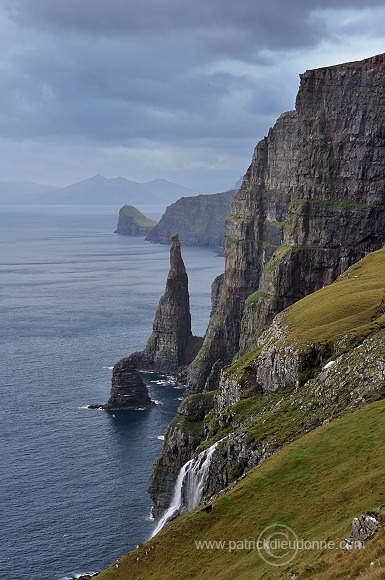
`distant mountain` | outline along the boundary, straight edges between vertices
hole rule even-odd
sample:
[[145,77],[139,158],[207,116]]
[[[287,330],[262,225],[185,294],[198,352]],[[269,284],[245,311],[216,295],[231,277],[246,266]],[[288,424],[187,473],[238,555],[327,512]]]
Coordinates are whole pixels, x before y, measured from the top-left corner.
[[39,196],[39,203],[44,203],[64,205],[117,205],[129,203],[132,204],[152,204],[157,203],[157,199],[154,195],[139,184],[121,177],[113,178],[106,178],[98,174],[90,178],[70,185],[62,189],[58,192],[52,192]]
[[15,203],[15,199],[19,199],[22,197],[26,201],[23,203],[28,203],[28,197],[48,191],[53,192],[61,189],[54,186],[25,181],[11,181],[13,182],[0,181],[0,203],[7,204],[11,204]]
[[55,188],[48,186],[41,186],[37,184],[26,184],[17,188],[15,183],[4,183],[4,187],[0,187],[0,203],[31,204],[78,205],[146,205],[163,204],[168,205],[184,195],[190,195],[195,192],[185,186],[173,183],[163,179],[158,179],[142,184],[121,177],[113,178],[106,178],[98,174],[88,179],[75,183],[63,188]]
[[191,196],[197,193],[197,191],[187,187],[183,185],[177,184],[164,179],[156,179],[149,182],[141,184],[146,190],[150,192],[154,195],[158,197],[162,202],[166,202],[168,204],[175,202],[178,199],[182,197]]

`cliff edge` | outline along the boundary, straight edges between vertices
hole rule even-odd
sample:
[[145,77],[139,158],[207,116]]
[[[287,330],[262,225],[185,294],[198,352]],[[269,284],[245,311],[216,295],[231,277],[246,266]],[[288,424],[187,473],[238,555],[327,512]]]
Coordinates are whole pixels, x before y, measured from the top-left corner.
[[189,389],[191,393],[217,388],[220,368],[229,363],[237,353],[247,352],[261,333],[269,326],[276,314],[296,301],[332,282],[351,265],[370,252],[382,247],[385,242],[385,54],[361,61],[308,71],[302,75],[295,110],[282,114],[265,138],[257,144],[251,164],[235,197],[225,225],[225,271],[222,290],[217,307],[211,318],[202,349],[189,369]]

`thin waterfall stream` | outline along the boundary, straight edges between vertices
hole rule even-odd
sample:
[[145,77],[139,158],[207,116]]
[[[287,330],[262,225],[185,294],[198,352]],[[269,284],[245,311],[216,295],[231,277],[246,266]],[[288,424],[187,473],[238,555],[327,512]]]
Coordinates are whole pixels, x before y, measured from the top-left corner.
[[205,486],[208,478],[212,457],[216,448],[220,441],[218,441],[208,448],[199,453],[196,457],[191,459],[184,464],[180,470],[174,488],[172,499],[168,508],[158,523],[151,537],[155,536],[169,521],[182,514],[192,510],[199,505],[203,495]]

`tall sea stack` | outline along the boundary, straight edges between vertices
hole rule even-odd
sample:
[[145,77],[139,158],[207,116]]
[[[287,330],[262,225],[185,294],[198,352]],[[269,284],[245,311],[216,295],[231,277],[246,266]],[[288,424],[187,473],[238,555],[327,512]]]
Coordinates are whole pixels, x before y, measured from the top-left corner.
[[176,233],[171,237],[170,260],[170,268],[166,284],[165,291],[158,304],[153,325],[153,331],[142,354],[142,365],[146,368],[166,372],[172,372],[190,363],[196,354],[202,341],[197,337],[193,337],[191,330],[191,321],[188,286],[188,279],[184,263],[181,254],[179,237]]
[[203,338],[192,336],[187,273],[181,254],[180,243],[178,234],[174,234],[171,241],[170,256],[170,268],[164,293],[160,300],[157,308],[153,325],[153,331],[143,352],[134,353],[120,360],[114,366],[112,377],[112,386],[108,403],[103,406],[106,410],[123,410],[137,408],[149,408],[154,404],[149,397],[147,388],[139,374],[138,370],[154,370],[166,373],[182,372],[185,367],[191,363],[202,345]]

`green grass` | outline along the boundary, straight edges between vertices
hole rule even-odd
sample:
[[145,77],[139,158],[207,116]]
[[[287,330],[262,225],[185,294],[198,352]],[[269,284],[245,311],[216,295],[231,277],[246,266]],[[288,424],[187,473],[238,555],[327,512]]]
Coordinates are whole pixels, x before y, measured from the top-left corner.
[[233,375],[238,378],[242,376],[244,371],[259,355],[263,347],[263,344],[255,349],[247,353],[243,356],[238,359],[235,363],[230,366],[224,368],[224,373],[229,375]]
[[265,220],[264,223],[265,224],[269,226],[282,228],[284,226],[285,222],[281,221],[271,220]]
[[350,268],[334,283],[306,297],[287,309],[283,317],[283,322],[291,329],[286,340],[297,339],[303,344],[318,342],[324,343],[336,340],[347,333],[351,333],[361,339],[380,329],[385,327],[385,248],[369,255]]
[[358,204],[350,203],[345,200],[337,199],[332,200],[314,199],[295,198],[291,200],[291,205],[295,207],[301,207],[309,204],[316,208],[319,207],[323,207],[332,211],[351,210],[367,210],[375,206],[368,204]]
[[266,297],[267,295],[267,294],[259,290],[257,290],[248,296],[245,302],[246,305],[250,305],[262,297]]
[[148,218],[137,209],[133,206],[129,205],[124,205],[120,211],[121,215],[127,216],[131,216],[137,224],[142,227],[149,228],[154,228],[157,222],[149,218]]
[[[375,511],[385,504],[385,437],[385,401],[380,401],[317,429],[286,447],[256,468],[225,493],[214,500],[212,512],[203,512],[199,509],[172,522],[154,538],[126,556],[122,557],[118,569],[114,566],[99,574],[98,580],[140,580],[173,579],[226,580],[275,579],[287,578],[293,569],[300,578],[323,580],[357,578],[384,578],[385,560],[385,533],[383,528],[376,538],[369,541],[365,550],[342,553],[338,544],[349,535],[352,519],[365,511]],[[301,540],[336,542],[335,549],[315,549],[301,550],[289,564],[280,567],[267,564],[251,546],[241,549],[242,543],[255,541],[265,527],[278,523],[289,526]],[[196,549],[195,541],[216,541],[226,542],[224,549]],[[239,549],[228,550],[229,541],[238,542]],[[370,568],[370,561],[375,562],[375,568]]]

